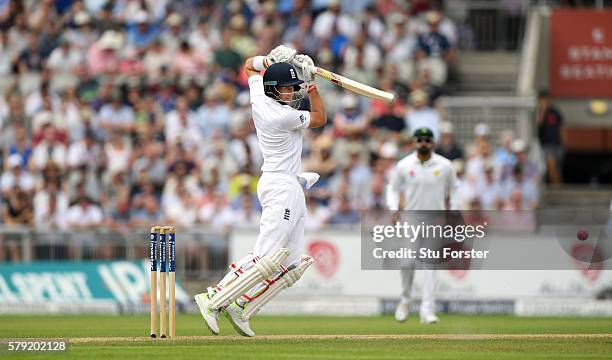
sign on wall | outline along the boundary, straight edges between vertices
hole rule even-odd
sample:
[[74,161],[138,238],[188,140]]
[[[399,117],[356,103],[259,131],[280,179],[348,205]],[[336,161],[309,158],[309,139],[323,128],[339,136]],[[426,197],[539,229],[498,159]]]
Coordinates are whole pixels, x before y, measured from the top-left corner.
[[550,67],[550,91],[553,96],[564,97],[612,97],[612,87],[610,83],[612,79],[612,11],[604,11],[581,9],[557,9],[552,12],[550,23]]
[[[0,313],[74,313],[91,312],[110,313],[143,312],[149,310],[149,294],[150,288],[148,259],[143,261],[93,261],[77,263],[67,261],[0,264]],[[180,308],[190,307],[191,298],[178,283],[176,289],[176,301]]]
[[[565,270],[438,270],[437,294],[439,299],[470,300],[495,299],[500,300],[514,300],[520,298],[560,297],[565,298],[594,298],[599,291],[612,285],[612,271],[597,269],[586,270],[569,260]],[[287,295],[304,296],[328,296],[358,298],[366,297],[383,298],[397,298],[400,294],[400,278],[398,270],[362,270],[360,236],[359,230],[327,230],[316,232],[306,232],[303,252],[315,257],[316,262],[292,288],[287,291]],[[232,231],[229,253],[231,261],[241,258],[252,250],[256,238],[251,231]],[[542,233],[513,237],[513,246],[526,246],[530,243],[547,241],[547,236],[552,236],[550,231],[542,231]],[[418,298],[421,290],[421,275],[418,271],[415,277],[413,296]]]

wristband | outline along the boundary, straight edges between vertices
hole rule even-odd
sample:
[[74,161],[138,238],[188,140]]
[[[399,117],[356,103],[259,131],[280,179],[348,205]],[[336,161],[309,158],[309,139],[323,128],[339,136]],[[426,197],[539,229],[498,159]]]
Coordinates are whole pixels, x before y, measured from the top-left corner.
[[266,69],[270,65],[268,59],[264,56],[255,56],[253,59],[253,68],[258,71],[261,71]]

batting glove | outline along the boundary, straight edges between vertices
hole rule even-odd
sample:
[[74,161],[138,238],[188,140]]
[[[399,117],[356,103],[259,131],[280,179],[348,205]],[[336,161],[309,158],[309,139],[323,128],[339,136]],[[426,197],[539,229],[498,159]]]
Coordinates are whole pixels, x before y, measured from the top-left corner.
[[313,60],[307,55],[300,54],[294,56],[293,63],[297,69],[298,77],[305,82],[308,83],[314,80],[314,77],[312,72],[315,67]]
[[267,56],[268,61],[270,64],[284,62],[291,62],[295,56],[297,50],[295,50],[283,45],[279,45],[270,52]]

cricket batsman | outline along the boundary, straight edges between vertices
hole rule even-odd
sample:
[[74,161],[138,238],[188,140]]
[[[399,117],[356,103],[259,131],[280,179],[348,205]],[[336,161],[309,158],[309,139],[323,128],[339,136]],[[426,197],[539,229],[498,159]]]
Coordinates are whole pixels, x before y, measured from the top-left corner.
[[[434,132],[429,128],[424,127],[416,129],[414,136],[416,150],[399,161],[392,171],[387,189],[387,204],[390,210],[448,210],[451,193],[455,186],[455,175],[451,161],[435,153]],[[435,313],[435,287],[436,283],[435,270],[426,269],[422,271],[424,276],[420,312],[420,319],[422,324],[438,323],[439,319]],[[416,266],[416,262],[414,261],[400,270],[402,285],[402,293],[400,301],[394,316],[399,323],[404,321],[409,317],[410,294]]]
[[[304,223],[306,209],[304,193],[299,179],[305,180],[307,189],[318,180],[318,173],[300,173],[303,137],[303,132],[308,128],[316,128],[326,125],[326,112],[310,71],[315,63],[306,55],[296,55],[296,50],[280,45],[265,56],[257,56],[247,59],[244,66],[248,78],[252,116],[264,161],[261,169],[262,173],[257,189],[258,197],[263,209],[260,221],[260,230],[252,253],[230,265],[230,270],[216,286],[208,288],[206,292],[196,295],[195,300],[209,330],[215,335],[219,334],[218,318],[223,313],[238,333],[244,336],[255,336],[249,325],[249,319],[282,290],[293,285],[314,261],[310,256],[299,254],[303,247]],[[298,111],[298,106],[308,90],[311,111]]]

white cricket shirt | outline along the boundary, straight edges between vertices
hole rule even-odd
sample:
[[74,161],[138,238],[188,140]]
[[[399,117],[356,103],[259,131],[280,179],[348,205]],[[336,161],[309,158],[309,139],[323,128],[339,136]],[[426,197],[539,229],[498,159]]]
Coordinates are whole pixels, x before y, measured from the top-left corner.
[[445,197],[450,196],[455,186],[455,176],[451,161],[433,152],[431,157],[428,161],[422,162],[418,159],[416,150],[399,161],[392,171],[389,183],[387,189],[387,204],[390,210],[398,210],[399,204],[400,194],[404,193],[404,206],[403,210],[445,210]]
[[291,174],[297,174],[301,169],[301,160],[303,137],[303,130],[308,128],[310,121],[310,112],[297,110],[287,105],[283,105],[265,95],[262,75],[254,75],[249,77],[249,82],[253,121],[256,128],[257,136],[264,160],[261,171],[266,172],[281,172]]

